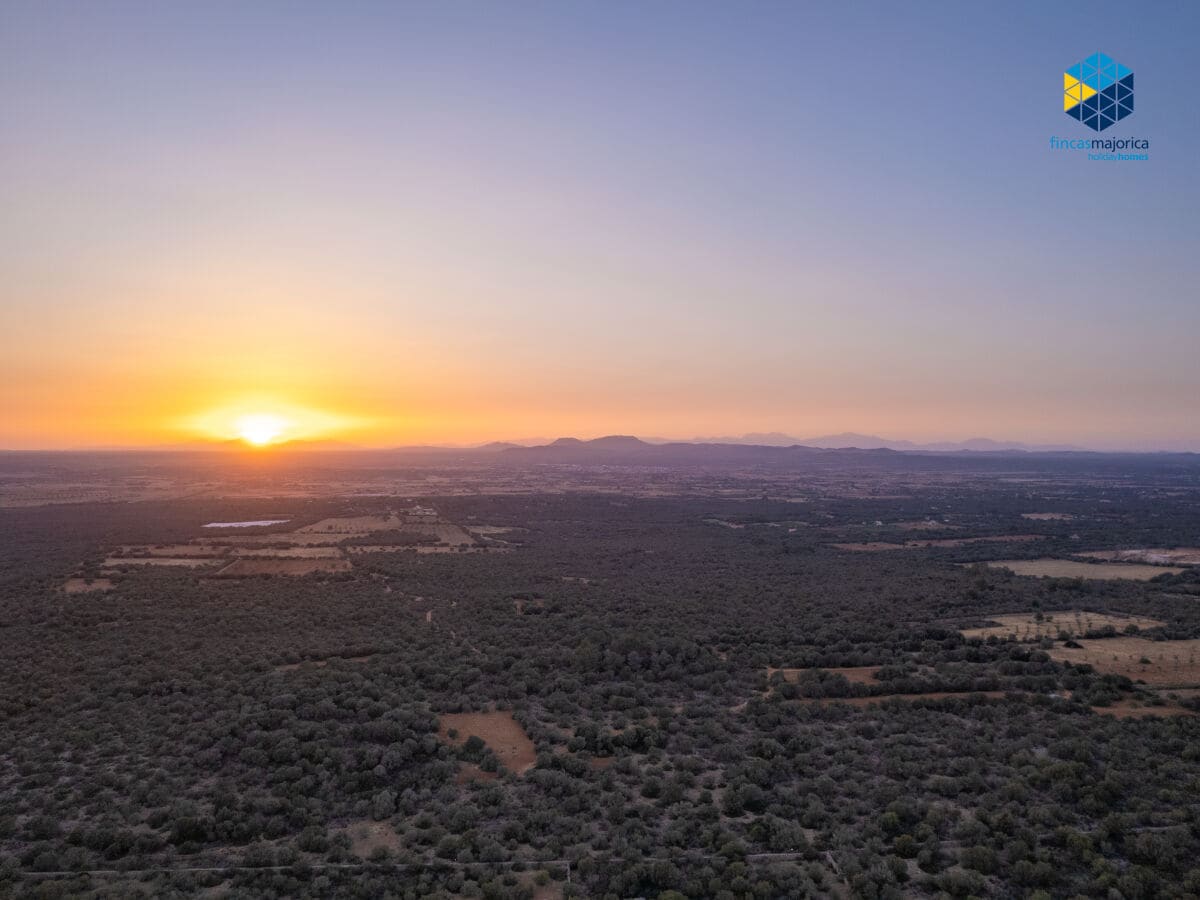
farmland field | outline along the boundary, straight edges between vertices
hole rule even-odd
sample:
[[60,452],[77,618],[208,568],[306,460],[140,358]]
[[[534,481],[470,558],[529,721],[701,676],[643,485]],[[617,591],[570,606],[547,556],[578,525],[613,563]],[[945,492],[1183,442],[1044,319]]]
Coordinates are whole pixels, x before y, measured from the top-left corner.
[[988,617],[996,623],[988,626],[961,629],[962,635],[967,638],[1007,637],[1012,636],[1020,640],[1026,640],[1044,637],[1056,638],[1062,633],[1078,637],[1103,628],[1112,628],[1118,633],[1123,632],[1131,626],[1137,629],[1149,629],[1166,625],[1165,621],[1143,617],[1118,615],[1077,610],[1062,610],[1044,614],[1025,613],[1013,614],[1002,614]]
[[1006,569],[1017,575],[1060,578],[1115,579],[1146,581],[1164,574],[1177,574],[1185,570],[1176,567],[1123,564],[1087,563],[1056,559],[1022,560],[989,561],[985,564],[992,568]]
[[314,559],[298,558],[240,557],[219,570],[214,577],[228,578],[247,577],[263,575],[294,576],[322,573],[346,572],[352,568],[350,562],[344,558],[318,558]]
[[1065,662],[1089,664],[1101,672],[1121,675],[1133,680],[1156,686],[1200,687],[1200,639],[1153,641],[1138,637],[1120,637],[1097,640],[1079,640],[1080,647],[1056,646],[1047,652],[1054,659]]
[[1144,563],[1158,565],[1200,565],[1200,548],[1178,548],[1174,549],[1145,549],[1094,551],[1079,553],[1080,556],[1095,559],[1114,561]]

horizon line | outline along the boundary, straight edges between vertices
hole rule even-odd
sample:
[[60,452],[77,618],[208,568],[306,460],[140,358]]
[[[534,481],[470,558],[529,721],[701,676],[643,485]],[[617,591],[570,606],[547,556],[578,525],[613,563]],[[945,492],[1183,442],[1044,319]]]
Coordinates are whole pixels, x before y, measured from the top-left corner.
[[[546,439],[495,439],[463,444],[426,442],[422,443],[366,445],[332,439],[297,439],[255,447],[241,440],[198,440],[181,444],[49,447],[0,447],[2,454],[41,453],[95,453],[99,454],[144,453],[184,454],[189,453],[238,453],[266,456],[276,452],[344,453],[415,452],[423,451],[474,452],[497,445],[507,445],[495,450],[547,448],[561,442],[591,443],[618,438],[633,440],[650,447],[673,445],[757,447],[776,450],[796,448],[829,451],[846,450],[944,454],[959,453],[1010,453],[1043,454],[1075,453],[1123,455],[1198,454],[1200,450],[1162,447],[1115,447],[1103,449],[1082,445],[1000,440],[979,437],[920,441],[847,433],[847,437],[868,438],[872,446],[860,446],[854,443],[817,447],[815,443],[839,438],[842,434],[796,439],[777,431],[716,438],[646,438],[626,433],[610,433],[591,438],[580,438],[569,435]],[[789,439],[790,443],[765,443],[748,438],[774,436]],[[993,447],[946,446],[975,443],[997,445]],[[877,444],[911,445],[900,447],[881,446]]]

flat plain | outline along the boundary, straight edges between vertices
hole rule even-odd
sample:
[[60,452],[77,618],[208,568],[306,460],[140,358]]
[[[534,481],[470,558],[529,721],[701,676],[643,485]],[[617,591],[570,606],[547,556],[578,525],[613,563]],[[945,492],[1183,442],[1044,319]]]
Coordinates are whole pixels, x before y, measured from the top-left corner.
[[[181,460],[0,458],[0,488],[18,503],[0,509],[0,696],[7,745],[0,769],[0,896],[397,896],[753,897],[1158,896],[1183,899],[1200,887],[1200,821],[1192,796],[1200,766],[1200,568],[1086,557],[1125,548],[1194,548],[1200,529],[1200,464],[1187,458],[1094,459],[822,452],[747,462],[741,449],[730,463],[657,465],[474,461],[311,455],[269,466],[216,468],[210,458]],[[1057,578],[1023,578],[1012,572],[1048,559]]]

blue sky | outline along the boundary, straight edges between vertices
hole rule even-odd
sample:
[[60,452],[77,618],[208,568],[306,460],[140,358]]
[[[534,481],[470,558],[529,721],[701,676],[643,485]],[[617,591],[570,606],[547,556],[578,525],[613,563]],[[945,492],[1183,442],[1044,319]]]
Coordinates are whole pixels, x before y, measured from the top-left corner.
[[[1008,4],[588,3],[5,3],[0,14],[0,267],[9,274],[0,290],[0,407],[8,410],[0,447],[156,440],[169,430],[171,396],[199,405],[253,390],[356,413],[379,441],[627,431],[671,436],[775,430],[807,435],[851,429],[917,439],[991,437],[1113,446],[1200,446],[1200,364],[1195,353],[1200,121],[1192,93],[1200,4]],[[1136,72],[1136,112],[1100,136],[1149,138],[1148,162],[1095,162],[1049,148],[1049,138],[1094,136],[1061,112],[1061,72],[1099,49]],[[149,371],[163,396],[121,402]]]

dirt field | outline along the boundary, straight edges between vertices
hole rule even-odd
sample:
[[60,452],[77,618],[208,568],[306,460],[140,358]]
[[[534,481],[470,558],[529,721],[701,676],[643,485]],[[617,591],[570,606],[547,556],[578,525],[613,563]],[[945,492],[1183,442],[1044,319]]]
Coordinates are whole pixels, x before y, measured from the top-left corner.
[[1105,707],[1091,706],[1093,712],[1118,718],[1136,718],[1186,716],[1195,716],[1196,713],[1184,707],[1169,703],[1161,706],[1143,705],[1132,699],[1124,699]]
[[316,547],[263,548],[235,548],[234,555],[240,558],[249,557],[287,559],[285,558],[302,559],[321,559],[344,558],[341,548],[333,546],[314,546]]
[[417,549],[417,545],[352,545],[345,548],[346,552],[353,554],[376,553],[390,553],[413,552]]
[[71,577],[63,585],[64,592],[68,594],[76,594],[100,591],[101,592],[111,590],[115,584],[108,578],[96,578],[89,582],[83,578]]
[[340,572],[349,571],[352,567],[350,561],[344,558],[330,559],[282,559],[260,558],[238,558],[216,573],[213,577],[247,577],[259,575],[275,575],[296,576],[319,572]]
[[432,526],[432,532],[439,542],[444,542],[454,545],[469,545],[475,543],[475,538],[458,525],[443,523]]
[[1018,534],[1016,535],[988,536],[930,540],[925,541],[919,540],[912,540],[905,542],[904,546],[909,548],[916,547],[956,547],[979,543],[999,542],[1004,543],[1022,543],[1046,539],[1044,535]]
[[1132,562],[1156,565],[1200,565],[1200,548],[1177,548],[1175,549],[1146,549],[1095,551],[1080,553],[1079,556],[1095,559],[1119,562]]
[[1014,535],[987,536],[922,540],[918,539],[908,540],[902,543],[890,542],[836,543],[829,545],[838,549],[859,552],[876,552],[917,548],[956,547],[978,543],[993,542],[1020,543],[1046,539],[1041,535],[1018,534]]
[[1122,637],[1080,641],[1081,648],[1055,647],[1047,652],[1054,660],[1091,664],[1098,672],[1124,675],[1135,681],[1143,681],[1148,685],[1189,687],[1200,686],[1200,639],[1165,641],[1153,641],[1138,637]]
[[228,552],[228,548],[211,544],[201,543],[189,544],[151,545],[128,545],[121,548],[121,556],[182,558],[187,557],[219,557],[224,555]]
[[1085,563],[1072,560],[1048,559],[992,561],[983,564],[993,568],[1005,568],[1018,575],[1042,577],[1133,580],[1145,581],[1166,573],[1178,574],[1185,569],[1176,567],[1123,564]]
[[285,543],[295,547],[324,546],[334,546],[340,541],[345,539],[348,535],[334,533],[322,534],[312,534],[286,533],[285,534],[243,535],[225,537],[209,540],[219,540],[222,545],[228,545],[238,547],[247,546],[256,546]]
[[1045,512],[1039,512],[1037,513],[1027,513],[1021,514],[1023,518],[1030,520],[1040,521],[1071,520],[1075,516],[1063,513]]
[[328,518],[297,529],[296,534],[319,534],[364,535],[380,531],[399,529],[405,525],[399,516],[369,516],[364,516]]
[[1005,691],[994,691],[956,692],[932,692],[920,694],[890,694],[867,697],[829,698],[823,698],[805,699],[798,702],[815,703],[842,703],[859,707],[864,707],[890,700],[914,701],[919,700],[938,700],[952,698],[964,698],[972,696],[982,696],[993,699],[1005,697]]
[[1163,621],[1145,617],[1125,616],[1074,610],[1047,612],[1041,622],[1036,621],[1035,613],[1007,614],[988,616],[996,625],[960,630],[965,638],[987,638],[993,635],[1001,639],[1013,634],[1019,639],[1034,639],[1044,637],[1057,638],[1061,631],[1073,636],[1081,636],[1090,631],[1110,625],[1120,633],[1131,624],[1143,630],[1164,625]]
[[955,526],[933,520],[912,520],[914,521],[897,522],[895,527],[905,530],[913,531],[932,530],[953,530],[962,526]]
[[[879,682],[875,676],[879,670],[879,666],[869,666],[867,667],[855,667],[827,668],[823,670],[830,673],[843,675],[850,683],[867,684],[875,684]],[[793,668],[779,668],[767,667],[766,671],[768,679],[776,672],[782,673],[785,681],[791,683],[797,683],[801,672],[816,671],[815,669]]]
[[[535,746],[509,711],[496,712],[443,714],[439,718],[439,736],[445,741],[461,746],[472,734],[481,738],[497,757],[501,764],[514,773],[521,774],[534,766],[536,762]],[[457,738],[451,739],[448,732],[451,728],[457,731]]]
[[140,566],[164,566],[199,567],[225,562],[219,557],[174,557],[148,556],[140,557],[123,556],[119,557],[107,557],[102,566],[109,568],[127,565]]
[[455,544],[450,546],[442,546],[420,545],[414,548],[418,554],[457,553],[512,553],[511,548],[480,546],[472,546],[460,544]]
[[367,860],[376,849],[383,848],[394,854],[403,848],[400,839],[389,823],[364,820],[350,823],[345,828],[351,839],[351,850],[356,856]]

